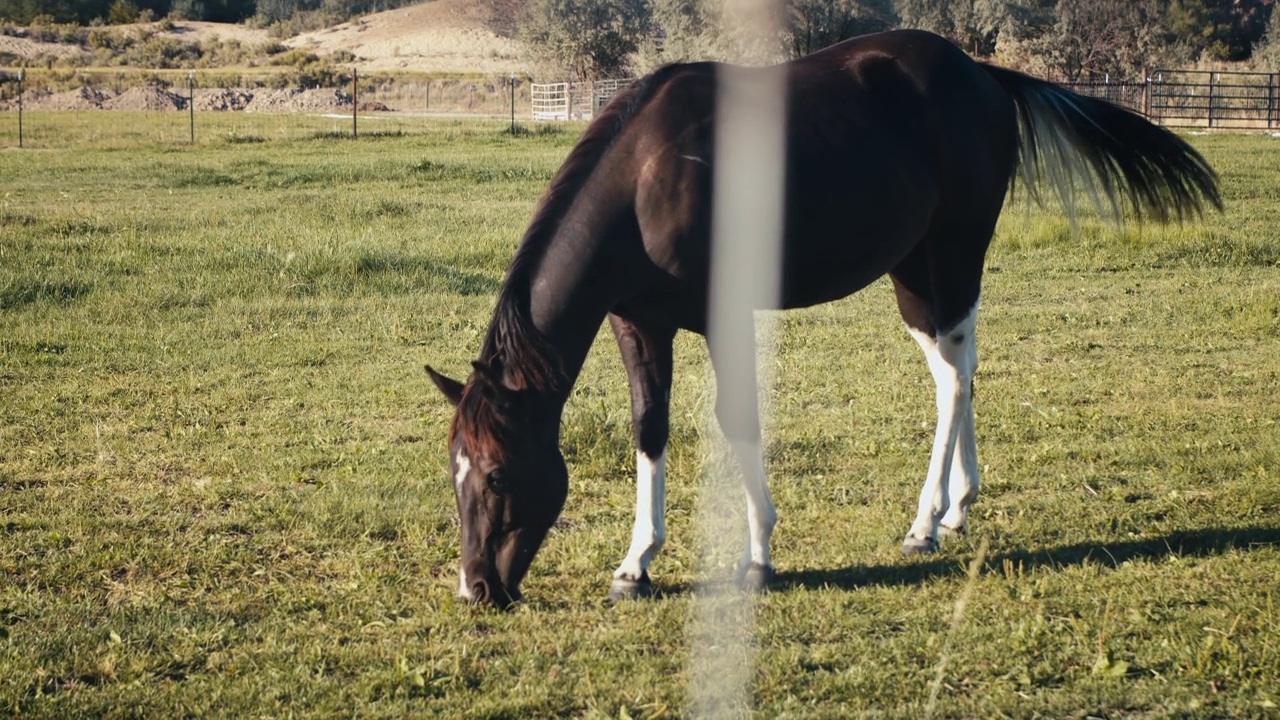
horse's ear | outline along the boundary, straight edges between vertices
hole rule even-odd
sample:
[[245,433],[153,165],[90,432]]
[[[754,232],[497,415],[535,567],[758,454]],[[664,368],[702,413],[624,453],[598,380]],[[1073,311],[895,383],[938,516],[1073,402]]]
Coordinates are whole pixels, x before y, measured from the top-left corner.
[[447,377],[439,373],[428,365],[425,368],[426,373],[439,390],[443,393],[453,406],[457,406],[460,402],[464,386],[462,383]]
[[493,387],[498,388],[503,388],[503,371],[500,362],[496,359],[489,362],[473,361],[472,364],[474,370],[477,375]]

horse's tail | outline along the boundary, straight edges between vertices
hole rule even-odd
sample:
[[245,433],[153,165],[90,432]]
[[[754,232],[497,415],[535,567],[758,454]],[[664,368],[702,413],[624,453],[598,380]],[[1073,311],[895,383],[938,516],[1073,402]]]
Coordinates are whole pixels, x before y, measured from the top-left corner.
[[1134,113],[1102,100],[1082,96],[1052,84],[1014,71],[984,64],[985,68],[1012,98],[1017,108],[1019,131],[1019,170],[1032,197],[1039,203],[1038,187],[1043,180],[1055,190],[1074,226],[1076,187],[1082,187],[1099,206],[1103,197],[1117,218],[1124,204],[1139,218],[1149,217],[1162,222],[1201,215],[1206,204],[1222,210],[1217,175],[1203,157],[1185,141]]

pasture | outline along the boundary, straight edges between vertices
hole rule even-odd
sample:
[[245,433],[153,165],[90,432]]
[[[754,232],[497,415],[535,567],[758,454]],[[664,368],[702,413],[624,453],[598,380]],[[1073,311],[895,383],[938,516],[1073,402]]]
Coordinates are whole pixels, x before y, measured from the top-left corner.
[[[157,138],[143,115],[29,114],[47,136],[33,149],[0,152],[0,713],[27,716],[671,717],[686,709],[691,597],[728,564],[703,568],[697,546],[698,487],[717,442],[705,349],[700,337],[678,337],[668,493],[669,543],[652,567],[660,598],[611,606],[603,598],[631,533],[634,471],[625,377],[607,329],[594,348],[566,412],[562,438],[571,473],[569,504],[523,585],[526,602],[507,613],[457,603],[458,530],[444,444],[451,410],[425,378],[423,363],[460,376],[478,349],[504,269],[536,201],[582,127],[507,136],[503,122],[423,120],[373,127],[357,141],[334,137],[342,121],[301,117],[208,119],[194,148],[183,145],[185,125]],[[783,315],[777,324],[766,456],[780,519],[773,543],[780,584],[756,599],[751,705],[761,717],[922,717],[940,676],[935,717],[1280,717],[1280,138],[1211,134],[1191,139],[1222,175],[1226,213],[1186,227],[1112,226],[1086,216],[1076,237],[1060,215],[1009,202],[990,254],[978,332],[977,433],[983,484],[967,537],[924,559],[899,554],[931,448],[935,391],[921,352],[902,327],[885,281],[842,302]],[[963,613],[951,628],[969,564],[983,541],[989,546]],[[742,494],[733,486],[716,499],[741,512]]]

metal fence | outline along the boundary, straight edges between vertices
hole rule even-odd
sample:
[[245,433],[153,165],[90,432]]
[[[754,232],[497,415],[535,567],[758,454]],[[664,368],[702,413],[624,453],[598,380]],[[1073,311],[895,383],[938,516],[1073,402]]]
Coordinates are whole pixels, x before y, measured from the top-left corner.
[[510,118],[513,124],[518,107],[521,116],[531,99],[529,78],[496,75],[452,78],[353,73],[304,82],[298,79],[214,70],[173,70],[28,68],[0,69],[0,147],[55,147],[64,143],[56,131],[79,118],[82,125],[93,125],[100,136],[150,138],[158,142],[195,142],[204,126],[246,137],[276,137],[290,125],[263,117],[288,114],[296,118],[294,135],[351,132],[376,132],[381,128],[409,129],[411,119],[425,116]]
[[1280,127],[1280,74],[1251,72],[1175,70],[1159,69],[1142,82],[1079,82],[1062,84],[1081,94],[1105,99],[1138,112],[1157,124],[1175,127],[1197,127],[1250,130],[1273,129]]
[[1271,129],[1280,126],[1280,84],[1277,73],[1223,72],[1208,72],[1177,70],[1160,70],[1150,84],[1150,117],[1163,124],[1214,128]]
[[633,82],[634,78],[576,82],[566,82],[531,85],[532,107],[532,119],[539,121],[570,120],[588,120],[605,105],[612,96]]
[[[351,83],[329,88],[231,87],[219,84],[221,78],[211,72],[159,71],[143,77],[84,72],[82,77],[65,77],[66,71],[27,68],[22,82],[17,71],[0,71],[0,115],[13,115],[12,128],[0,125],[1,145],[20,144],[23,133],[20,105],[28,111],[59,110],[131,109],[145,111],[157,129],[180,124],[164,119],[174,115],[212,111],[287,112],[351,116],[354,110],[379,115],[378,122],[392,115],[400,117],[427,114],[511,116],[513,123],[518,108],[532,108],[533,121],[589,120],[620,90],[635,81],[631,78],[542,84],[501,76],[445,80],[398,77],[377,77],[359,81],[358,102]],[[1099,81],[1059,83],[1083,95],[1102,98],[1140,113],[1157,124],[1174,127],[1255,130],[1280,130],[1280,73],[1177,70],[1159,69],[1144,81]],[[184,117],[180,129],[190,136],[193,120]],[[252,126],[248,116],[241,125]],[[194,80],[193,95],[187,81]]]
[[1131,109],[1147,116],[1147,82],[1112,82],[1078,81],[1076,82],[1064,82],[1060,84],[1082,95],[1106,100],[1114,104]]
[[[1059,83],[1081,94],[1106,100],[1137,112],[1158,124],[1174,127],[1195,127],[1241,129],[1272,129],[1280,127],[1280,73],[1176,70],[1160,69],[1143,81],[1081,81]],[[565,82],[531,85],[532,119],[540,121],[569,120],[589,120],[617,92],[631,83],[633,78],[588,82]]]

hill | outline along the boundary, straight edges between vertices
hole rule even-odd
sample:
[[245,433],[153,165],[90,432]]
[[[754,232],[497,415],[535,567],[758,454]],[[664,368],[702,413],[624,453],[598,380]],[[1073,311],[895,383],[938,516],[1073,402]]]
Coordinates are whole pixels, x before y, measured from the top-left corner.
[[[524,74],[530,69],[515,41],[497,36],[485,25],[486,7],[480,0],[430,0],[419,4],[372,14],[326,29],[301,34],[280,41],[285,47],[304,49],[324,59],[339,52],[344,64],[366,71],[405,71],[443,73]],[[69,39],[71,34],[42,32],[24,28],[8,28],[0,38],[0,65],[28,64],[32,62],[67,62],[78,55],[91,63],[92,49]],[[109,26],[107,30],[144,33],[181,42],[200,43],[235,41],[246,48],[265,47],[273,41],[268,30],[245,25],[188,21]],[[356,58],[348,61],[347,52]]]
[[530,69],[515,41],[497,36],[486,25],[487,7],[476,0],[432,0],[423,3],[374,14],[324,30],[302,34],[286,41],[287,46],[309,49],[322,57],[337,51],[347,51],[359,58],[358,67],[371,70],[411,70],[433,72],[478,72],[488,74],[524,73]]

